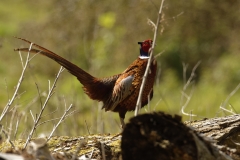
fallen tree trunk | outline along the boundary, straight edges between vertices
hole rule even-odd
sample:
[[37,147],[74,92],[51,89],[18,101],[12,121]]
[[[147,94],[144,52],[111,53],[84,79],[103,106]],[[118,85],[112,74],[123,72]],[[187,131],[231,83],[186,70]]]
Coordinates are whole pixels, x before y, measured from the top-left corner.
[[189,122],[185,122],[186,125],[194,128],[194,130],[201,134],[204,137],[206,137],[210,139],[214,145],[222,151],[229,155],[234,159],[240,160],[240,136],[239,138],[240,132],[240,115],[236,114],[237,115],[225,116],[227,117],[222,117],[207,119]]
[[[90,135],[72,138],[67,136],[63,137],[52,137],[48,144],[43,143],[39,144],[39,139],[33,140],[28,147],[31,152],[25,150],[21,150],[21,144],[25,144],[20,140],[13,142],[16,148],[11,148],[10,144],[7,141],[0,144],[0,151],[16,154],[21,154],[20,158],[33,157],[33,159],[39,156],[44,157],[52,157],[59,160],[66,159],[66,156],[75,159],[92,159],[97,160],[103,159],[103,155],[106,160],[115,160],[119,159],[128,160],[154,159],[169,160],[174,159],[181,160],[209,160],[213,159],[222,160],[240,160],[239,144],[240,120],[240,115],[235,115],[210,119],[205,119],[196,121],[181,123],[181,116],[173,116],[159,112],[157,113],[143,114],[132,118],[122,133],[122,140],[121,136],[107,135]],[[8,157],[12,160],[14,155],[10,154],[4,154],[0,153],[0,159]],[[121,150],[119,148],[121,142]],[[52,158],[46,158],[50,160]]]
[[[132,118],[123,131],[121,146],[123,160],[128,159],[164,159],[168,160],[172,159],[185,160],[207,160],[216,159],[220,160],[235,159],[239,159],[237,151],[236,153],[236,142],[234,146],[232,141],[229,146],[229,141],[231,141],[233,135],[236,137],[239,130],[240,116],[233,116],[202,120],[183,124],[180,116],[173,116],[159,112],[160,113],[145,114]],[[234,149],[229,147],[234,147]]]

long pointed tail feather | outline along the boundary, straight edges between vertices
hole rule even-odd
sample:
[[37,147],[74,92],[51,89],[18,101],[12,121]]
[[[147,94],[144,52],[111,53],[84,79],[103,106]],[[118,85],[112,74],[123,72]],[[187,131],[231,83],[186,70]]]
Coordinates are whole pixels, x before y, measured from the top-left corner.
[[24,41],[39,49],[30,48],[32,49],[29,51],[29,48],[20,48],[14,49],[14,51],[30,52],[36,54],[40,54],[46,56],[55,61],[61,65],[65,68],[72,74],[77,77],[78,80],[83,84],[83,88],[86,94],[92,99],[105,102],[107,98],[112,91],[116,81],[120,75],[121,74],[116,75],[106,78],[101,78],[103,79],[96,78],[91,75],[74,64],[70,62],[58,55],[47,49],[43,47],[33,43],[25,39],[21,38],[15,37],[16,38]]
[[[33,53],[37,54],[38,53],[42,55],[46,56],[55,61],[61,65],[65,68],[72,74],[77,77],[80,82],[84,85],[85,85],[84,83],[88,82],[86,81],[90,81],[95,78],[89,74],[85,71],[80,68],[74,64],[70,62],[58,55],[47,49],[43,47],[33,43],[25,39],[16,37],[16,38],[24,41],[30,44],[32,43],[32,45],[40,49],[40,50],[35,49],[31,49],[30,52]],[[19,51],[28,52],[29,50],[29,48],[16,48],[18,49],[14,49],[14,51]]]
[[[65,68],[72,74],[77,77],[78,80],[83,84],[84,88],[85,91],[88,92],[87,89],[89,85],[90,84],[94,82],[92,81],[96,81],[96,78],[91,75],[74,64],[70,62],[58,55],[47,49],[43,47],[33,43],[25,39],[16,37],[16,38],[24,41],[30,44],[41,50],[39,50],[31,48],[30,52],[36,54],[40,54],[46,56],[55,61],[61,65]],[[29,52],[29,48],[18,48],[16,49],[13,50],[16,51]]]

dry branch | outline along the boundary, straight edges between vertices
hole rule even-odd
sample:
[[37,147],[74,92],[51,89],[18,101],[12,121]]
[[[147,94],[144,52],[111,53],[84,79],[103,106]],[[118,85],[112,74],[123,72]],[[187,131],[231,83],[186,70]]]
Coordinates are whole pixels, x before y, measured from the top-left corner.
[[150,57],[149,57],[147,66],[143,77],[142,82],[139,93],[138,98],[135,109],[135,116],[137,116],[139,111],[141,107],[142,94],[147,78],[147,76],[149,72],[150,66],[152,62],[153,56],[153,51],[156,43],[156,39],[158,30],[158,27],[160,23],[161,19],[162,11],[164,0],[162,0],[159,11],[156,25],[154,29],[155,30],[154,35],[152,46],[150,53]]
[[63,71],[64,70],[63,67],[61,67],[57,75],[53,84],[52,85],[51,87],[50,82],[49,83],[49,89],[47,97],[43,105],[42,107],[41,105],[41,109],[39,113],[40,114],[38,114],[36,119],[34,119],[34,123],[30,133],[29,133],[28,137],[24,146],[25,149],[27,145],[31,139],[35,130],[36,130],[38,123],[39,123],[44,110],[47,105],[48,102],[52,95],[53,95],[55,87],[60,75]]
[[47,139],[48,142],[50,139],[53,135],[53,134],[58,126],[63,122],[66,117],[68,112],[72,109],[72,103],[69,107],[64,113],[58,122],[53,128],[50,134]]
[[7,104],[4,108],[0,117],[0,123],[7,112],[14,101],[17,95],[19,89],[23,80],[26,69],[30,61],[29,56],[30,58],[30,51],[32,47],[33,43],[31,43],[29,49],[27,56],[27,58],[25,62],[25,65],[23,65],[24,64],[22,60],[22,57],[19,51],[20,58],[23,66],[23,68],[20,78],[19,77],[18,83],[16,87],[15,91],[11,99],[10,98]]

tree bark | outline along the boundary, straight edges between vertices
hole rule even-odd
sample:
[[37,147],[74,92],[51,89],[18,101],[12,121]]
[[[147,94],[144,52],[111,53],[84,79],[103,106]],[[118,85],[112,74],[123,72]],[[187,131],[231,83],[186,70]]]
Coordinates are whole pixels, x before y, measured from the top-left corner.
[[[181,117],[177,115],[173,116],[160,112],[154,113],[144,114],[132,118],[123,131],[121,140],[121,135],[91,135],[76,137],[69,137],[65,136],[57,137],[52,137],[48,144],[44,145],[39,145],[39,139],[32,140],[32,143],[37,143],[38,148],[32,147],[36,149],[35,153],[41,153],[41,156],[45,156],[49,149],[51,156],[57,159],[65,159],[60,151],[65,150],[65,154],[71,157],[73,154],[77,153],[76,157],[81,158],[88,156],[92,159],[103,159],[103,155],[106,160],[115,160],[120,159],[127,160],[129,159],[134,160],[149,159],[153,160],[157,159],[166,160],[218,160],[240,160],[240,150],[239,152],[240,141],[239,137],[240,133],[240,115],[233,115],[229,116],[181,123]],[[20,144],[24,144],[22,139],[14,142],[14,146],[19,146],[19,150],[12,149],[10,144],[7,141],[0,144],[1,152],[19,154],[24,158],[31,156],[37,155],[39,154],[31,154],[25,150],[21,151]],[[12,155],[0,153],[0,157],[12,157]],[[80,147],[80,152],[76,151],[78,147]],[[120,144],[121,142],[121,151],[120,148]]]
[[224,117],[220,117],[195,121],[190,122],[185,122],[186,125],[194,128],[194,130],[201,134],[204,137],[209,138],[209,140],[211,140],[213,145],[215,145],[218,149],[231,156],[233,159],[240,160],[240,136],[239,138],[240,132],[240,115],[236,114],[237,115],[233,115]]
[[[231,135],[236,137],[239,130],[239,123],[240,116],[233,116],[202,120],[193,122],[181,123],[181,116],[172,116],[159,111],[158,113],[145,114],[132,118],[123,131],[121,145],[123,160],[134,159],[138,160],[145,159],[161,159],[172,160],[176,159],[181,160],[208,160],[215,159],[222,160],[239,159],[236,147],[237,147],[237,143],[232,140]],[[235,147],[234,149],[229,147]]]

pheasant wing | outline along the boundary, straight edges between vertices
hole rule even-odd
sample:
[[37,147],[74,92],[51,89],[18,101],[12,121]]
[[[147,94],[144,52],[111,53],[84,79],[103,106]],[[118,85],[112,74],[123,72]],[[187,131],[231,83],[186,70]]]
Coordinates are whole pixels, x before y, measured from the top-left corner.
[[126,74],[124,76],[124,74],[120,76],[116,82],[114,87],[113,90],[112,94],[109,98],[107,102],[104,104],[103,108],[105,108],[107,110],[114,110],[116,106],[128,96],[131,94],[132,90],[132,84],[134,77],[135,76],[131,75],[130,76]]

